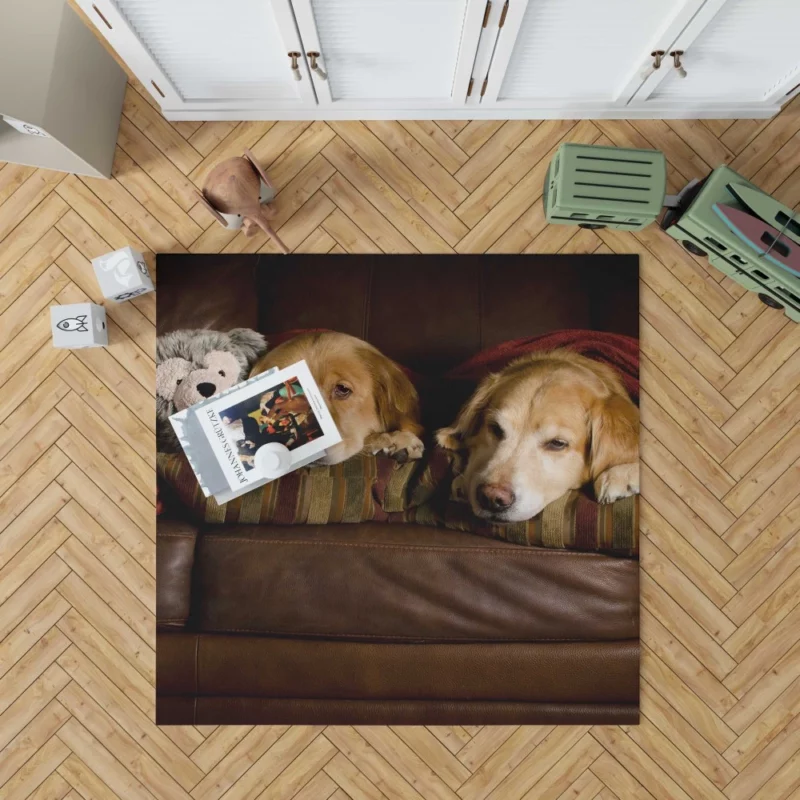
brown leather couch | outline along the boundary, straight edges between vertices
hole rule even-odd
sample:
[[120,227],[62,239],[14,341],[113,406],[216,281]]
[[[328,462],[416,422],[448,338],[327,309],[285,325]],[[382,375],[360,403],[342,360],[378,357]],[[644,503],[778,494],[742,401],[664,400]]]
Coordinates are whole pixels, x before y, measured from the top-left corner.
[[[159,724],[531,724],[636,723],[638,719],[638,561],[602,555],[523,547],[456,532],[413,525],[377,524],[279,527],[215,525],[200,530],[174,512],[158,520],[157,720]],[[638,267],[635,257],[524,256],[159,256],[158,261],[158,333],[184,327],[254,327],[266,333],[325,327],[359,335],[423,377],[424,421],[430,429],[448,422],[472,387],[443,383],[442,374],[483,348],[511,339],[564,328],[588,328],[638,335]]]

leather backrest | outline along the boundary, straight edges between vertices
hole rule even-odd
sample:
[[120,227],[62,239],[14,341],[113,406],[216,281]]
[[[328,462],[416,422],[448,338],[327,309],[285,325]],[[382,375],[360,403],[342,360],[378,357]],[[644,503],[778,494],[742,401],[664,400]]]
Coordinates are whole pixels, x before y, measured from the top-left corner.
[[239,326],[254,327],[267,334],[296,329],[328,328],[363,337],[400,363],[426,376],[440,375],[477,352],[501,342],[567,328],[584,328],[638,336],[638,265],[637,256],[537,255],[288,255],[229,255],[225,256],[163,255],[158,257],[158,332],[162,333],[182,327],[210,327],[224,330]]

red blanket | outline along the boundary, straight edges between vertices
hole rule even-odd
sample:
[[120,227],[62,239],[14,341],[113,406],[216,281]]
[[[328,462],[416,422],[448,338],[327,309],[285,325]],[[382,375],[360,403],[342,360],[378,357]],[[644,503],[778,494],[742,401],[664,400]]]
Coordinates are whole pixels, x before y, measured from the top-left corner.
[[567,348],[588,357],[608,364],[617,370],[633,400],[638,403],[639,393],[639,340],[624,335],[587,330],[562,330],[538,336],[512,340],[482,351],[449,372],[446,377],[450,379],[479,381],[489,373],[499,371],[514,359],[530,353],[562,348]]
[[[618,371],[631,397],[638,403],[639,391],[639,340],[624,335],[590,330],[567,329],[537,336],[506,341],[494,347],[483,350],[445,375],[448,379],[479,381],[489,373],[500,370],[515,358],[534,352],[539,352],[564,347],[575,351],[585,356],[611,365]],[[327,329],[296,329],[266,336],[271,349],[296,336],[304,333],[327,332]],[[414,383],[422,382],[420,377],[411,370],[400,365]]]

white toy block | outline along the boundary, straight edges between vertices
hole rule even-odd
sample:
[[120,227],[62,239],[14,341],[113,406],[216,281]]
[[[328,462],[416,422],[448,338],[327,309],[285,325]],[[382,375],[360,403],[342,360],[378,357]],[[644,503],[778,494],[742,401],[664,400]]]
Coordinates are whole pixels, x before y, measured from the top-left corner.
[[142,254],[128,246],[119,250],[94,258],[92,262],[99,285],[104,297],[117,302],[121,302],[154,290],[147,266]]
[[50,307],[51,319],[51,326],[53,337],[53,347],[75,349],[89,347],[106,346],[108,342],[108,335],[106,321],[106,310],[102,307],[89,302],[69,305],[56,305]]

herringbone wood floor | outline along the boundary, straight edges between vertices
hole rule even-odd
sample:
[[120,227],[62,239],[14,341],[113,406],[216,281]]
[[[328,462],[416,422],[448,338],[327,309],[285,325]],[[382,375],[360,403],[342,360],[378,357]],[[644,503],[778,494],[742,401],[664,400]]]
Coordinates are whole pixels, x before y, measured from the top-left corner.
[[[233,123],[166,123],[141,87],[131,84],[126,98],[112,181],[99,181],[7,164],[0,169],[0,646],[0,795],[4,798],[105,798],[179,800],[426,798],[461,800],[685,798],[799,798],[800,789],[800,329],[652,227],[639,234],[545,226],[540,198],[543,173],[556,145],[563,140],[663,148],[669,157],[671,190],[725,161],[791,206],[800,202],[800,102],[772,121]],[[110,347],[71,352],[51,348],[48,305],[100,298],[88,258],[127,244],[152,252],[273,251],[270,243],[224,232],[196,203],[193,191],[215,161],[251,147],[279,188],[277,229],[296,252],[634,252],[641,255],[643,425],[642,724],[638,727],[158,728],[153,721],[154,637],[154,295],[109,308]]]

